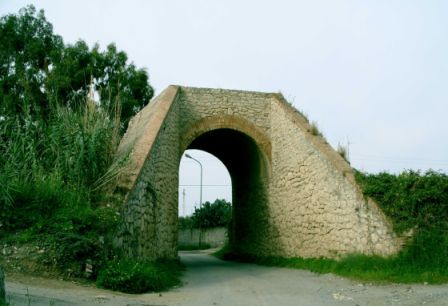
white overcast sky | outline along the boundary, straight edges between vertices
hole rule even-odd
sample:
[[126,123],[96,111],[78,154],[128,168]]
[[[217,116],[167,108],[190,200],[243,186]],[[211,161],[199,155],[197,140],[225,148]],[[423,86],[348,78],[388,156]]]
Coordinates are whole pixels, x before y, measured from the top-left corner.
[[[138,67],[146,67],[157,95],[170,84],[274,92],[280,91],[299,109],[315,121],[333,148],[339,143],[349,146],[351,165],[358,169],[370,172],[388,171],[399,172],[405,169],[431,169],[448,171],[448,0],[368,0],[251,1],[237,0],[215,1],[110,1],[81,0],[71,1],[41,1],[0,0],[0,14],[14,13],[31,2],[39,9],[44,9],[48,20],[53,24],[55,33],[61,35],[66,43],[72,43],[81,38],[91,44],[98,42],[103,47],[114,41]],[[230,198],[229,179],[212,157],[193,151],[194,156],[204,162],[204,185],[228,185],[226,186],[204,186],[204,200],[213,200],[217,197]],[[193,185],[199,182],[199,166],[189,159],[181,164],[181,185]],[[198,186],[180,186],[186,189],[187,213],[199,200]]]

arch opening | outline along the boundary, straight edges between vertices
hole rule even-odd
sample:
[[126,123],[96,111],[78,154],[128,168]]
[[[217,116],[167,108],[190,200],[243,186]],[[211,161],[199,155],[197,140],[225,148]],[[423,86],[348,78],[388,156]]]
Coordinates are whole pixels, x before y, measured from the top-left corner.
[[195,149],[193,150],[186,150],[182,156],[179,168],[179,188],[178,192],[179,196],[178,214],[179,218],[178,229],[178,250],[185,250],[223,247],[227,242],[227,233],[228,227],[231,217],[231,209],[232,191],[230,174],[224,164],[216,156],[204,151]]
[[264,238],[269,236],[265,234],[269,230],[268,191],[270,166],[266,156],[257,143],[250,137],[242,132],[227,128],[221,128],[206,132],[197,137],[188,145],[187,149],[195,149],[207,152],[218,158],[226,167],[230,175],[232,186],[232,220],[229,229],[229,241],[230,245],[234,251],[242,253],[253,253],[268,246]]
[[229,172],[224,164],[215,156],[205,151],[194,149],[189,149],[184,152],[181,159],[179,169],[179,217],[188,216],[193,213],[195,208],[199,208],[199,204],[201,199],[201,188],[200,167],[196,161],[185,156],[187,155],[197,160],[201,163],[203,168],[202,189],[202,202],[212,202],[218,199],[223,199],[231,203],[232,197],[231,180]]

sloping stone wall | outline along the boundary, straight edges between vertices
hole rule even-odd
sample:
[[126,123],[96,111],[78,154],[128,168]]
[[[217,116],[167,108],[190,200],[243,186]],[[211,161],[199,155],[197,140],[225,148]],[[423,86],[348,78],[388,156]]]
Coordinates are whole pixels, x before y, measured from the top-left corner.
[[[334,257],[348,253],[355,253],[389,255],[397,251],[398,245],[390,226],[387,220],[374,203],[364,198],[354,179],[353,170],[325,141],[322,137],[309,134],[311,128],[305,118],[291,108],[278,95],[273,98],[271,112],[271,124],[277,128],[271,132],[273,162],[270,193],[273,222],[277,225],[280,235],[277,246],[285,256],[313,257],[317,256]],[[273,254],[279,250],[272,250]]]
[[170,86],[133,119],[120,145],[118,158],[129,157],[129,164],[122,176],[116,190],[126,195],[116,242],[128,256],[149,259],[176,256],[178,191],[178,169],[181,156],[186,149],[193,148],[205,150],[219,158],[228,169],[232,179],[233,201],[233,226],[229,236],[231,245],[238,251],[260,255],[315,257],[336,257],[348,253],[357,253],[387,255],[398,251],[399,245],[386,218],[372,201],[364,198],[354,179],[352,168],[319,136],[310,135],[307,120],[286,103],[281,95],[277,94]]
[[177,93],[177,88],[170,87],[159,96],[156,101],[141,111],[132,121],[120,145],[119,154],[124,155],[129,154],[128,171],[124,172],[119,181],[118,188],[121,192],[127,192],[117,235],[116,244],[121,247],[127,256],[140,259],[173,258],[177,256],[177,210],[178,168],[180,160],[178,138],[179,140],[178,115],[176,106],[173,102]]

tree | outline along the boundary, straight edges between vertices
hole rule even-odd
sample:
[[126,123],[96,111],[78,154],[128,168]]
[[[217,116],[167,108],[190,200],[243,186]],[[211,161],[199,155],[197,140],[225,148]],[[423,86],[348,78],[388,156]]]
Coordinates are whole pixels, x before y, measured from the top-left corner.
[[203,203],[201,208],[196,208],[192,216],[193,223],[193,227],[200,228],[209,228],[214,227],[227,226],[231,219],[231,204],[223,199],[216,199],[213,203],[207,202]]
[[53,27],[45,18],[43,10],[37,12],[33,5],[20,10],[18,15],[11,14],[0,18],[0,108],[1,114],[41,114],[48,110],[48,101],[45,94],[44,83],[49,71],[63,48],[63,42],[61,37],[53,34]]
[[154,91],[148,83],[148,75],[144,69],[137,69],[134,64],[127,64],[127,56],[125,52],[118,51],[114,44],[108,45],[106,51],[101,52],[97,43],[90,51],[88,45],[81,40],[73,45],[69,45],[63,50],[60,61],[56,63],[48,78],[46,85],[50,92],[50,96],[55,102],[63,101],[72,107],[83,106],[91,85],[98,92],[99,96],[100,107],[112,115],[116,111],[116,107],[120,106],[122,126],[126,127],[130,118],[143,108],[153,96]]
[[99,93],[99,107],[110,114],[115,114],[118,107],[121,111],[122,132],[126,127],[129,119],[145,106],[153,96],[154,91],[148,82],[148,75],[145,69],[137,69],[133,63],[129,63],[126,53],[118,50],[114,44],[109,44],[105,51],[101,52],[98,43],[90,49],[86,42],[80,40],[74,44],[65,46],[61,37],[53,33],[53,27],[45,18],[43,10],[36,12],[35,7],[31,5],[20,10],[18,15],[6,15],[0,19],[0,115],[13,115],[22,114],[45,117],[53,105],[64,105],[76,110],[84,106],[91,86]]

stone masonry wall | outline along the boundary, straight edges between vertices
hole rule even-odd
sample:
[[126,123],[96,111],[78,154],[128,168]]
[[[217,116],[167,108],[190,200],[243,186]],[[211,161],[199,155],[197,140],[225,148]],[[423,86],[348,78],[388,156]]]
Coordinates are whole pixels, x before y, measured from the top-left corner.
[[[173,258],[177,257],[177,234],[178,168],[180,157],[178,149],[179,130],[178,125],[178,111],[174,102],[177,92],[177,88],[168,88],[155,103],[153,102],[133,118],[141,122],[132,122],[120,145],[121,148],[133,142],[137,145],[129,145],[132,149],[130,155],[129,171],[123,174],[119,186],[121,190],[130,188],[122,212],[122,220],[117,235],[116,244],[121,247],[127,256],[142,259]],[[145,151],[147,155],[140,153]]]
[[271,118],[271,125],[277,127],[271,132],[272,148],[271,207],[271,215],[280,235],[277,239],[277,250],[273,250],[274,253],[280,252],[284,256],[317,257],[315,256],[336,257],[342,254],[355,253],[389,255],[397,251],[399,246],[387,220],[374,203],[364,198],[354,179],[353,171],[345,161],[319,136],[315,136],[308,132],[310,128],[304,117],[294,111],[280,97],[276,96],[272,99]]
[[181,115],[179,125],[181,129],[182,149],[186,149],[189,144],[197,137],[206,132],[214,129],[223,128],[232,128],[247,133],[261,143],[266,141],[257,136],[262,133],[268,136],[270,128],[270,108],[269,95],[264,93],[202,88],[181,87],[179,95],[179,112]]
[[178,169],[181,156],[187,148],[205,149],[221,159],[228,169],[232,179],[234,228],[229,234],[231,243],[241,252],[263,255],[314,257],[338,257],[343,254],[354,253],[389,255],[397,251],[399,244],[386,218],[372,201],[364,198],[354,179],[352,169],[321,137],[311,135],[305,118],[291,108],[283,99],[282,95],[217,89],[206,89],[170,86],[133,119],[120,145],[118,157],[129,156],[130,162],[116,189],[126,195],[116,241],[127,256],[148,259],[164,257],[176,258],[178,201]]

